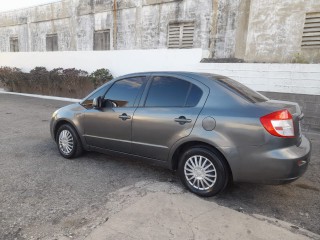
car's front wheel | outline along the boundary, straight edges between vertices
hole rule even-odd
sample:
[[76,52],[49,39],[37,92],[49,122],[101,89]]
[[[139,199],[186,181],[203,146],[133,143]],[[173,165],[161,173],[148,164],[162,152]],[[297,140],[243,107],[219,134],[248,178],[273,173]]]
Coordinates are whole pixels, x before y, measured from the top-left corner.
[[228,181],[228,170],[222,156],[213,150],[202,147],[193,147],[183,153],[180,159],[179,164],[178,172],[181,180],[184,185],[192,192],[200,196],[207,197],[213,196],[219,193],[224,190],[227,185]]
[[78,135],[72,126],[71,126],[67,124],[63,124],[58,130],[56,136],[56,140],[60,154],[65,158],[69,158],[68,159],[77,157],[78,156],[83,152],[83,147],[82,149],[81,141],[78,136]]

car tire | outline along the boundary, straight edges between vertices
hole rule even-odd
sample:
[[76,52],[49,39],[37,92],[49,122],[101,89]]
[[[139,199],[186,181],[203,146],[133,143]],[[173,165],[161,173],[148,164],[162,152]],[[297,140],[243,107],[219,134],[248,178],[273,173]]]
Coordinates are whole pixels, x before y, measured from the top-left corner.
[[75,130],[72,126],[68,124],[63,124],[58,130],[56,136],[56,142],[60,153],[63,157],[68,159],[75,158],[81,155],[83,151],[83,149],[80,138]]
[[178,168],[178,173],[181,180],[184,185],[192,192],[200,196],[205,197],[209,197],[217,195],[225,189],[228,183],[229,177],[228,169],[226,165],[225,160],[221,154],[213,149],[206,148],[201,146],[191,148],[186,151],[181,155]]

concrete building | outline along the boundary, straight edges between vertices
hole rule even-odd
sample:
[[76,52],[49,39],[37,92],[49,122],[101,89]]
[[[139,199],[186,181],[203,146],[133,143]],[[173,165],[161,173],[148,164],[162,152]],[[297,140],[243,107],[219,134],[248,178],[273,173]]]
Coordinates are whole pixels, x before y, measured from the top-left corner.
[[202,48],[204,57],[229,60],[235,58],[242,59],[248,62],[277,62],[282,63],[293,62],[320,63],[320,0],[314,0],[219,0],[74,0],[65,0],[49,4],[8,12],[0,12],[0,52],[60,51],[122,50],[137,49],[180,48]]

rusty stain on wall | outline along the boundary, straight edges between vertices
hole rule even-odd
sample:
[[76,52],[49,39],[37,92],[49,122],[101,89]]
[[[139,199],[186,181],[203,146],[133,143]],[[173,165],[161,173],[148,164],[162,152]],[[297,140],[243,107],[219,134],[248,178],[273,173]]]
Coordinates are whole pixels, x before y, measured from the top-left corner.
[[113,49],[117,50],[117,0],[113,0],[113,37],[114,35],[113,40]]

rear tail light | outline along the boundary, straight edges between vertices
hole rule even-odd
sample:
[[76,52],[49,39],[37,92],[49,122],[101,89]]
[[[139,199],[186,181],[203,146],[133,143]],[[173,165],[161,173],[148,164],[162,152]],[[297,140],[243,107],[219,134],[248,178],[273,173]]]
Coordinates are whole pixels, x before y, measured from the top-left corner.
[[279,137],[287,138],[291,138],[294,137],[294,129],[293,120],[292,116],[288,110],[280,110],[261,117],[260,120],[265,129],[272,135]]

